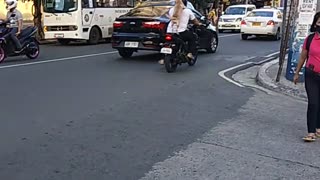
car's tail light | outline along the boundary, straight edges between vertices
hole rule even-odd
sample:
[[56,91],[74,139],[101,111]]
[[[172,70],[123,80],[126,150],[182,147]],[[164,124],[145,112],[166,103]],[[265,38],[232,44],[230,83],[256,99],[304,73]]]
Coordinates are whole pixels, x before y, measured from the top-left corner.
[[164,29],[166,24],[164,23],[159,22],[155,21],[156,22],[143,22],[142,24],[143,28],[156,29],[164,30],[162,29]]
[[172,39],[172,35],[168,34],[166,34],[165,39],[167,41],[171,41]]
[[241,25],[246,25],[246,21],[244,20],[242,20],[241,23]]
[[113,28],[120,28],[125,24],[123,22],[119,21],[115,21],[113,24]]
[[267,26],[268,25],[274,26],[275,24],[276,23],[272,20],[271,20],[267,22]]

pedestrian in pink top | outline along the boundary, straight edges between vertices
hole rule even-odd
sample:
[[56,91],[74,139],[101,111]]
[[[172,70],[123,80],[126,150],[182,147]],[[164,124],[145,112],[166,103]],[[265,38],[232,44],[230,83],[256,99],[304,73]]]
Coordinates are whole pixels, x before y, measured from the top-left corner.
[[307,121],[308,133],[303,139],[307,142],[312,142],[316,140],[316,138],[320,138],[320,12],[315,14],[310,30],[313,34],[310,35],[305,39],[300,57],[299,62],[297,66],[294,78],[294,83],[296,84],[299,78],[299,73],[302,67],[306,61],[305,72],[305,88],[307,93],[308,99]]

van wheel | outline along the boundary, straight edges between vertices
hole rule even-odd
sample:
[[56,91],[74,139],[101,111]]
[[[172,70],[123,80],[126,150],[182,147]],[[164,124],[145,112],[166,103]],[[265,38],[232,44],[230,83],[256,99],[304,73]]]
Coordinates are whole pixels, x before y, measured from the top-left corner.
[[91,45],[99,44],[98,43],[101,38],[101,35],[99,29],[97,27],[93,27],[90,32],[88,43]]

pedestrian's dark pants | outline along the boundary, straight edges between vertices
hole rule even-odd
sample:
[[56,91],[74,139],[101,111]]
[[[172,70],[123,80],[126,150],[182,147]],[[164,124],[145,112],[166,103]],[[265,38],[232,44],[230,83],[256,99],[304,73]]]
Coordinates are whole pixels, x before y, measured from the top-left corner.
[[16,35],[17,31],[18,33],[18,28],[14,27],[15,28],[11,28],[10,33],[9,33],[12,40],[16,47],[16,50],[20,50],[22,48],[21,45],[20,41],[19,40]]
[[188,42],[189,50],[189,52],[193,54],[194,56],[197,52],[196,41],[196,35],[192,32],[187,30],[178,34],[180,35],[180,36],[183,40]]
[[308,133],[315,133],[316,129],[320,129],[320,74],[318,74],[307,68],[306,67],[305,74],[305,86],[308,98],[308,102],[307,119]]

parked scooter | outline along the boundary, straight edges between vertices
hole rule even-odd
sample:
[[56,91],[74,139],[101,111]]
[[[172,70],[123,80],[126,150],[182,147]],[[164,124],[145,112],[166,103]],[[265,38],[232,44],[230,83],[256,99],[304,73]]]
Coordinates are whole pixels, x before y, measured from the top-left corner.
[[12,40],[10,36],[7,34],[9,33],[11,29],[6,27],[8,24],[12,24],[16,22],[14,20],[8,21],[1,21],[0,19],[0,63],[2,63],[5,59],[6,58],[12,56],[18,56],[25,55],[29,58],[32,59],[36,59],[39,55],[40,51],[39,44],[35,37],[36,33],[38,29],[35,27],[30,26],[22,30],[18,38],[19,39],[22,46],[21,52],[17,53],[15,51],[15,45]]

